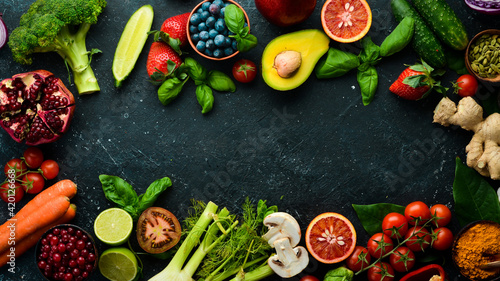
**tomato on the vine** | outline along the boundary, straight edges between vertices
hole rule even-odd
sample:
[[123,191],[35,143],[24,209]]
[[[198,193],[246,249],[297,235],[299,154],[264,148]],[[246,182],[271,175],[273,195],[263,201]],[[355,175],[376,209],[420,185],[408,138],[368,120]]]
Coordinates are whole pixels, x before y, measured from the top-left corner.
[[351,270],[355,272],[357,272],[365,268],[369,265],[371,261],[371,257],[369,253],[367,248],[360,246],[356,246],[352,254],[347,258],[346,263],[347,267]]
[[385,262],[377,262],[376,264],[368,269],[367,276],[369,281],[390,281],[394,280],[394,270],[391,266],[391,265]]
[[56,161],[52,160],[46,160],[41,164],[41,168],[43,176],[48,180],[53,179],[58,175],[59,171],[59,166]]
[[394,212],[387,214],[384,218],[382,222],[382,229],[384,233],[394,239],[397,238],[402,238],[405,236],[408,229],[408,222],[405,216],[401,214]]
[[24,195],[24,191],[21,187],[21,185],[17,182],[10,184],[12,183],[5,182],[0,188],[0,198],[4,201],[10,203],[16,203],[20,201],[23,197]]
[[455,91],[458,95],[462,97],[473,96],[477,92],[478,86],[478,82],[475,77],[469,74],[464,74],[457,79],[456,83],[454,83]]
[[247,59],[241,59],[237,61],[236,61],[232,68],[232,73],[235,79],[240,82],[245,83],[251,82],[255,79],[257,72],[257,68],[254,62],[251,61]]
[[24,161],[18,158],[14,158],[14,159],[9,160],[4,167],[4,172],[7,178],[12,178],[8,176],[10,175],[11,169],[14,174],[15,172],[15,177],[18,178],[27,171],[28,167]]
[[407,205],[405,209],[405,216],[408,221],[411,225],[415,225],[416,224],[416,220],[418,220],[418,225],[422,225],[423,224],[431,218],[431,213],[429,208],[424,202],[420,201],[416,201]]
[[409,248],[404,246],[400,246],[391,254],[389,260],[391,265],[395,271],[402,272],[407,272],[412,269],[415,264],[416,260],[415,259],[415,254]]
[[440,227],[438,228],[433,230],[433,235],[432,248],[433,248],[440,251],[445,250],[451,247],[453,243],[454,240],[454,236],[451,230],[446,227]]
[[43,190],[43,189],[45,185],[45,181],[43,177],[40,173],[36,172],[29,172],[24,176],[22,182],[23,180],[22,186],[25,192],[31,194],[36,194]]
[[307,276],[303,276],[300,280],[301,281],[318,281],[320,280],[316,277],[311,275],[305,275]]
[[28,167],[32,169],[36,169],[40,167],[44,159],[43,152],[37,147],[29,147],[24,151],[23,156],[26,163]]
[[437,219],[432,223],[437,227],[439,227],[446,226],[451,220],[452,215],[450,210],[446,205],[440,204],[435,204],[437,205],[433,205],[430,209],[431,215]]
[[394,246],[392,239],[387,235],[383,233],[375,233],[369,240],[367,244],[368,252],[369,250],[370,255],[375,258],[379,258],[392,250]]
[[414,252],[417,252],[425,250],[426,248],[430,246],[432,240],[431,235],[428,230],[424,227],[420,226],[414,226],[408,231],[405,237],[405,239],[409,239],[405,243],[408,248]]

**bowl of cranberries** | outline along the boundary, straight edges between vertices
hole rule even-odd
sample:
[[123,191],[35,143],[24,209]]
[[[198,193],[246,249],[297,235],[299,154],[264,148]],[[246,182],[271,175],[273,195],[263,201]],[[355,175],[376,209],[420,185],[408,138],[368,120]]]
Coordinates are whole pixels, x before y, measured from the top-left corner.
[[36,249],[36,264],[39,269],[41,274],[48,280],[78,281],[89,280],[90,276],[97,266],[98,252],[94,241],[91,235],[80,227],[72,224],[62,224],[53,227],[45,232],[38,242]]

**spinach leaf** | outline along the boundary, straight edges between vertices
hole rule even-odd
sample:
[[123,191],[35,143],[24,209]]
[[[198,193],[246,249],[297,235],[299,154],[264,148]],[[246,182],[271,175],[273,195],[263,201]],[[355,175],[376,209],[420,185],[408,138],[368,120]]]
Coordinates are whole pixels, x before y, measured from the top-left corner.
[[377,89],[378,83],[378,74],[376,69],[374,66],[370,66],[365,70],[358,70],[357,76],[357,80],[361,91],[363,104],[366,105],[370,104],[374,97]]
[[229,92],[233,92],[236,90],[236,86],[229,76],[224,73],[220,71],[214,70],[213,70],[208,73],[208,78],[207,82],[210,87],[217,91]]
[[404,214],[405,207],[399,205],[387,203],[378,203],[380,204],[362,205],[358,205],[354,204],[352,205],[362,225],[369,235],[373,235],[374,234],[382,231],[382,222],[385,216],[389,213],[394,212]]
[[360,58],[361,62],[365,62],[372,66],[379,62],[380,60],[380,47],[375,44],[369,36],[366,36],[361,39],[361,45],[363,49],[362,50],[359,55],[359,60]]
[[389,35],[385,38],[380,47],[380,56],[386,57],[394,54],[400,51],[406,47],[410,43],[413,36],[415,24],[415,20],[410,17],[405,17]]
[[351,70],[359,66],[360,62],[358,56],[351,53],[339,50],[332,47],[333,48],[329,48],[327,55],[320,60],[315,68],[315,73],[317,78],[322,79],[333,78],[342,76]]
[[146,209],[152,206],[155,202],[160,194],[164,192],[166,189],[172,185],[170,178],[166,177],[163,178],[155,181],[147,188],[147,189],[145,193],[140,196],[140,199],[137,206],[137,211],[139,214],[141,213]]
[[168,104],[176,98],[180,93],[181,92],[184,85],[188,79],[186,79],[182,81],[176,77],[168,79],[162,83],[158,90],[158,97],[160,101],[163,105],[167,105]]
[[455,178],[453,184],[453,194],[455,205],[455,212],[461,225],[464,226],[469,223],[478,220],[490,220],[500,223],[500,204],[498,196],[494,189],[491,186],[481,175],[473,169],[468,167],[457,157],[456,162]]
[[200,85],[206,82],[208,72],[207,71],[201,64],[194,59],[190,57],[186,57],[184,61],[184,63],[186,66],[189,77],[193,79],[195,83],[195,85]]
[[225,7],[224,15],[224,18],[226,25],[230,31],[236,34],[238,34],[243,30],[245,22],[245,17],[243,12],[240,8],[233,4],[231,4]]
[[203,114],[207,113],[212,110],[214,99],[213,95],[212,90],[208,85],[202,84],[203,85],[199,85],[196,89],[196,95],[198,102],[202,107],[202,112]]
[[113,202],[131,214],[133,216],[138,214],[135,208],[138,202],[138,197],[136,192],[131,185],[124,180],[116,176],[108,175],[100,175],[99,178],[101,182],[105,196],[109,200]]

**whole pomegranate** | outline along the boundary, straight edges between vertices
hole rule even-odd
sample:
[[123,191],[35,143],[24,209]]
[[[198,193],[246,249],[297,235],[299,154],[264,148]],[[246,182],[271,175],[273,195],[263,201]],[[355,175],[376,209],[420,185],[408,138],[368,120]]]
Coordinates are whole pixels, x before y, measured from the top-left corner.
[[26,144],[32,146],[55,141],[61,137],[63,133],[67,131],[75,109],[73,94],[67,89],[60,79],[54,76],[51,72],[44,70],[37,70],[30,72],[17,74],[0,82],[0,126],[6,130],[12,138],[18,142],[26,141]]

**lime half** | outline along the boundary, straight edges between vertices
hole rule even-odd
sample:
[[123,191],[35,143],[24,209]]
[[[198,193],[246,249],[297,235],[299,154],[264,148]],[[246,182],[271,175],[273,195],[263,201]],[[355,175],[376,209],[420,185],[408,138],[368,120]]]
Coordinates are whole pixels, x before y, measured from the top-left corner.
[[132,71],[143,49],[148,37],[148,33],[151,29],[154,16],[152,5],[144,5],[134,12],[128,21],[124,29],[117,46],[114,57],[112,68],[113,75],[115,80],[115,87],[121,87],[122,83],[129,75]]
[[138,264],[137,259],[132,251],[128,249],[123,247],[115,248],[108,249],[104,251],[99,259],[99,269],[102,275],[108,279],[114,281],[129,281],[134,280],[138,272]]
[[132,231],[133,227],[133,220],[130,214],[124,210],[119,208],[110,208],[105,210],[99,214],[94,222],[94,231],[98,239],[107,244],[115,246],[122,244],[127,241]]

